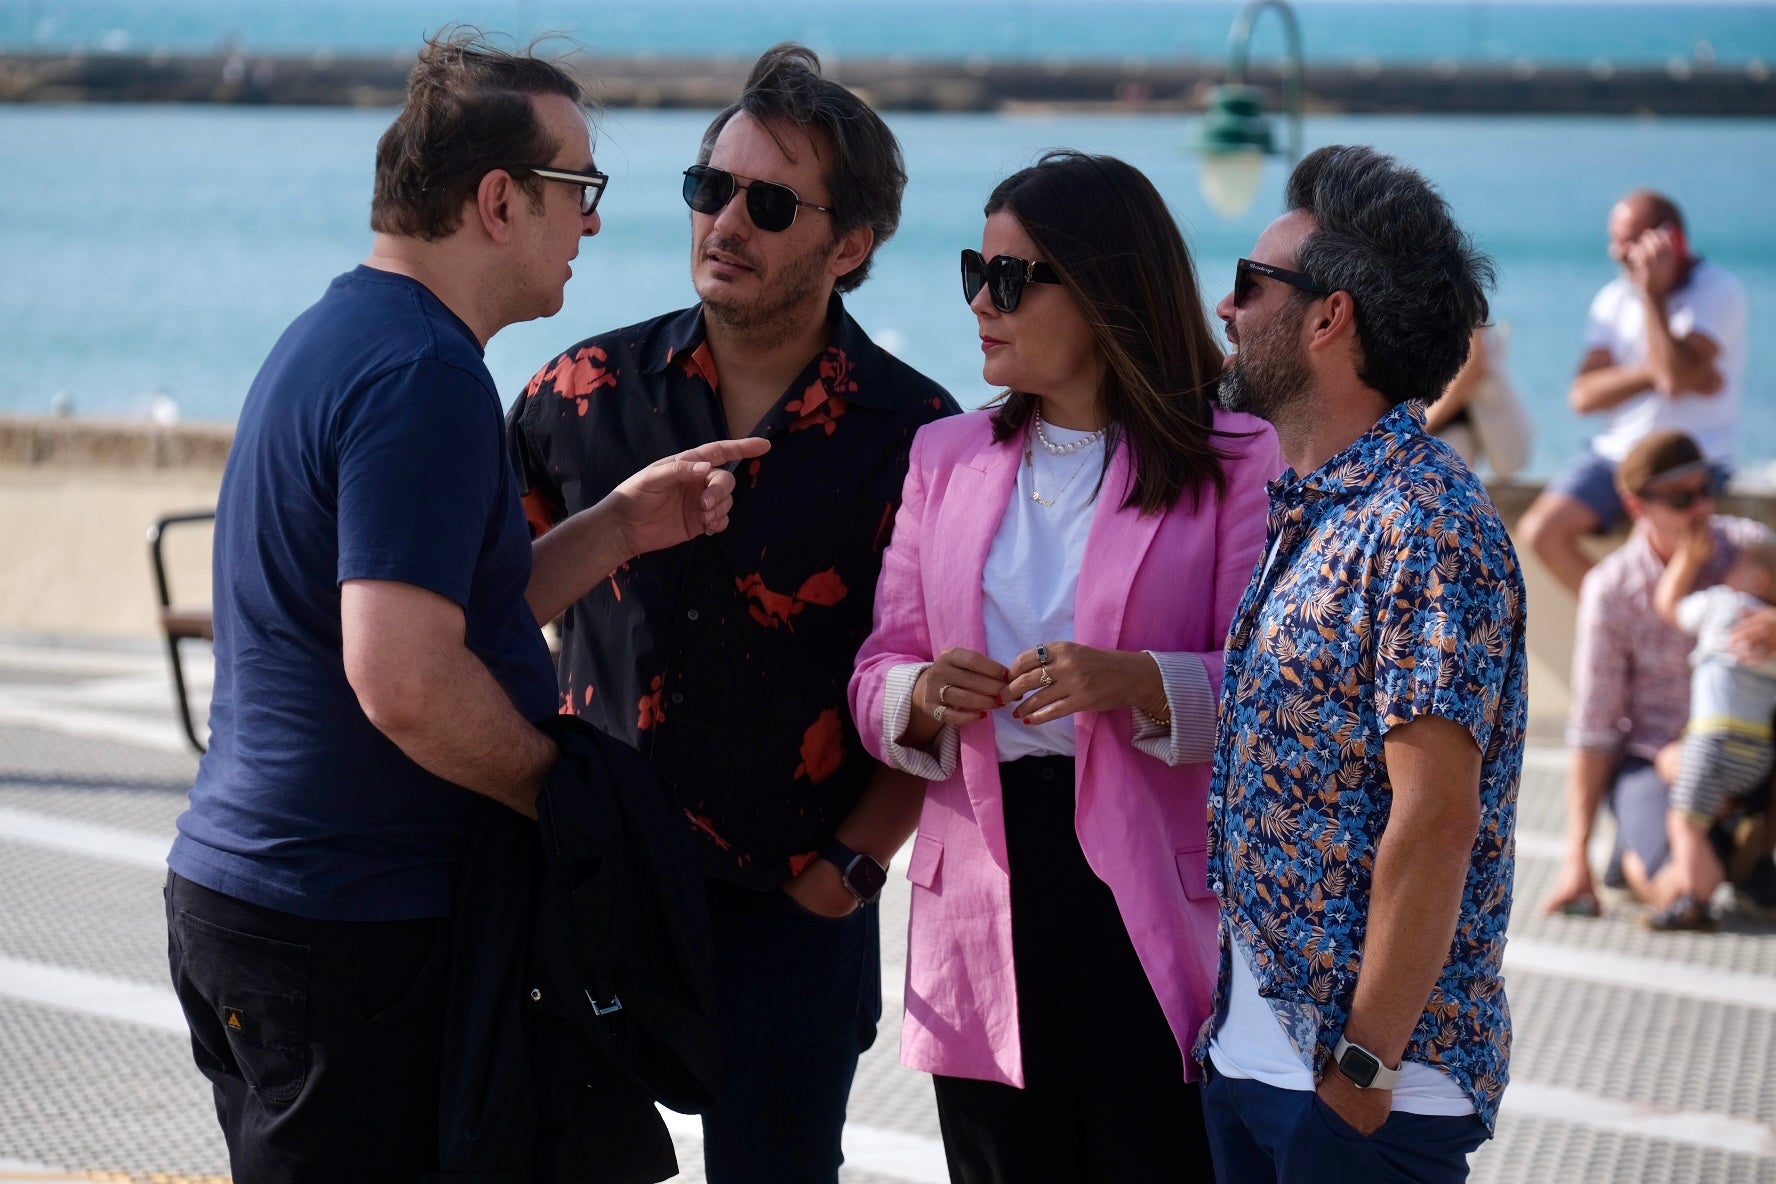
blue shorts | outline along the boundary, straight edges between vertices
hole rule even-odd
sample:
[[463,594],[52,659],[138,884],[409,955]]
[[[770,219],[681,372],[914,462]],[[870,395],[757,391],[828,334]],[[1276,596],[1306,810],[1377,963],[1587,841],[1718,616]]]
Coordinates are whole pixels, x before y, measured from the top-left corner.
[[[1561,494],[1580,502],[1593,512],[1599,523],[1594,533],[1607,533],[1620,524],[1627,514],[1615,482],[1617,463],[1588,448],[1546,483],[1544,492]],[[1715,490],[1724,489],[1733,474],[1730,466],[1714,460],[1710,465]]]

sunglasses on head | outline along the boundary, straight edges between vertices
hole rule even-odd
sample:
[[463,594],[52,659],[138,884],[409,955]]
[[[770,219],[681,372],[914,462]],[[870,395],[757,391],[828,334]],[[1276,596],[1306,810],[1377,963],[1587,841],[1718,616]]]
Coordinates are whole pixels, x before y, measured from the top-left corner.
[[1254,274],[1279,281],[1314,295],[1328,295],[1331,291],[1304,274],[1248,259],[1242,258],[1237,261],[1234,291],[1234,305],[1238,306],[1243,304],[1257,284]]
[[685,170],[682,192],[686,204],[694,211],[709,215],[719,214],[728,205],[737,190],[745,190],[747,212],[754,226],[766,232],[781,232],[793,225],[799,206],[833,214],[834,208],[800,199],[793,189],[777,183],[741,177],[721,169],[706,165],[695,165]]
[[1061,282],[1053,268],[1045,262],[1030,261],[1007,255],[1000,255],[986,261],[980,252],[964,248],[961,253],[961,274],[965,299],[971,304],[984,285],[988,289],[992,304],[1001,312],[1008,313],[1015,311],[1020,302],[1023,289],[1027,283],[1057,284]]
[[543,166],[515,165],[506,171],[516,174],[524,174],[552,181],[581,187],[580,212],[582,217],[589,217],[598,205],[609,179],[607,174],[595,171],[583,172]]

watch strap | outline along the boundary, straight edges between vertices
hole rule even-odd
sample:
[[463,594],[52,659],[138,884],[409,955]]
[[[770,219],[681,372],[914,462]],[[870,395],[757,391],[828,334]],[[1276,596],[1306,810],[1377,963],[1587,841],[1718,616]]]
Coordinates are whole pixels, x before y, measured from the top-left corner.
[[817,852],[819,857],[833,863],[840,871],[842,884],[862,904],[869,904],[879,897],[880,892],[868,893],[861,891],[853,881],[852,874],[859,860],[868,859],[874,864],[874,860],[866,854],[858,852],[835,839],[829,840],[820,846]]
[[[1359,1088],[1392,1090],[1397,1087],[1401,1074],[1401,1068],[1388,1069],[1376,1055],[1359,1045],[1354,1044],[1341,1035],[1333,1050],[1333,1059],[1339,1070]],[[1347,1070],[1347,1054],[1356,1054],[1356,1061],[1364,1067],[1374,1066],[1365,1082],[1362,1072],[1354,1067]]]

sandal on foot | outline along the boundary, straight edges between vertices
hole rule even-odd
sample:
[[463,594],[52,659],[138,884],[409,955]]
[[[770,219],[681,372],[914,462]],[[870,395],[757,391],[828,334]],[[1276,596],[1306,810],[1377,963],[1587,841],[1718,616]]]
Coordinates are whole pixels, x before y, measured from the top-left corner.
[[1690,896],[1682,896],[1664,910],[1647,913],[1641,917],[1641,924],[1648,929],[1661,932],[1691,931],[1702,932],[1715,932],[1717,924],[1705,905]]

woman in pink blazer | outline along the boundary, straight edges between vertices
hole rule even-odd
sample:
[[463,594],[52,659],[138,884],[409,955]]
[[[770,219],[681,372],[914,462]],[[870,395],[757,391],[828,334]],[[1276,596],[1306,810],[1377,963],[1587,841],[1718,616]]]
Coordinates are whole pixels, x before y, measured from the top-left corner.
[[978,320],[987,382],[1007,389],[995,407],[921,428],[877,593],[875,623],[849,690],[863,742],[884,762],[930,779],[908,875],[913,884],[903,1062],[932,1074],[953,1181],[1212,1179],[1188,1050],[1211,1005],[1216,969],[1216,903],[1205,877],[1206,800],[1225,632],[1264,546],[1267,481],[1283,467],[1269,426],[1211,403],[1224,358],[1205,317],[1187,248],[1159,193],[1139,171],[1114,159],[1058,151],[1002,182],[989,198],[982,252],[963,251],[963,289]]

